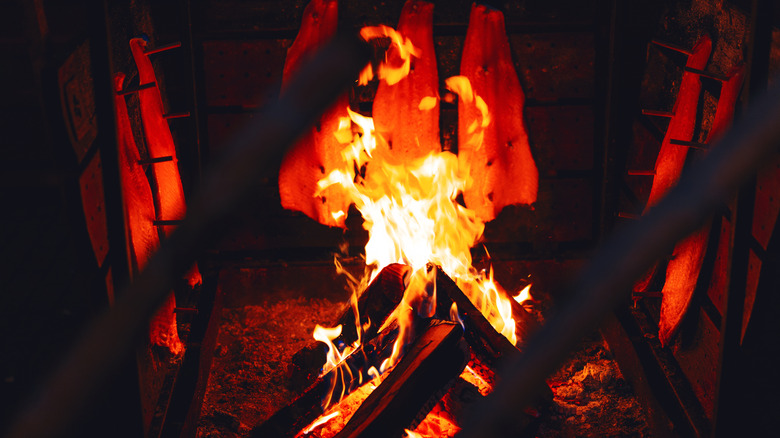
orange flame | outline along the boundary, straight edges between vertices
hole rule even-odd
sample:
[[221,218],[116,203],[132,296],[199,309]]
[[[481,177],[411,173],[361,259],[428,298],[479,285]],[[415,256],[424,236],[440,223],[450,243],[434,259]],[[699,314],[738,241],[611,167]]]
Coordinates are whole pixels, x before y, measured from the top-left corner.
[[[449,151],[433,152],[412,162],[397,164],[391,159],[389,150],[383,137],[376,133],[372,119],[348,109],[349,119],[342,119],[334,135],[344,147],[341,153],[344,165],[319,180],[316,196],[326,190],[341,190],[360,212],[369,235],[365,249],[367,278],[353,284],[360,283],[360,290],[386,266],[392,263],[404,263],[411,266],[413,272],[403,300],[391,317],[398,322],[399,334],[391,355],[369,374],[383,373],[397,362],[404,347],[412,337],[411,327],[414,313],[430,318],[436,310],[435,269],[428,269],[428,265],[437,265],[453,279],[498,332],[507,337],[513,344],[517,342],[509,295],[494,281],[492,267],[487,274],[472,267],[471,248],[480,241],[485,226],[475,213],[459,203],[456,198],[471,184],[468,171],[460,166],[458,157]],[[407,38],[388,26],[365,27],[360,34],[365,39],[389,37],[395,63],[391,66],[387,59],[378,67],[377,76],[389,84],[398,82],[409,73],[411,56],[419,56],[419,52]],[[484,130],[491,122],[489,110],[483,99],[475,93],[466,77],[453,77],[446,81],[448,88],[479,109],[482,119],[469,129],[472,143],[481,144]],[[317,326],[314,338],[328,344],[328,363],[323,370],[323,374],[333,369],[358,346],[359,342],[339,352],[332,342],[340,332],[340,328],[327,329]],[[438,97],[424,97],[419,104],[421,111],[436,108]],[[358,325],[356,298],[359,293],[353,293],[352,302]],[[460,320],[456,306],[450,311],[452,320]],[[373,70],[367,69],[360,82],[373,75]],[[343,216],[346,212],[334,212],[334,219]],[[322,406],[330,404],[330,395]],[[357,327],[360,334],[366,327]],[[333,379],[345,377],[340,374]]]
[[337,416],[341,415],[341,412],[337,410],[329,414],[325,415],[319,417],[302,431],[301,431],[299,435],[306,435],[310,433],[318,427],[328,422]]
[[[380,80],[385,80],[389,86],[397,83],[409,74],[411,67],[411,56],[420,57],[421,53],[420,49],[415,47],[409,38],[405,38],[396,30],[391,27],[384,25],[370,26],[362,28],[360,34],[363,39],[367,41],[374,39],[389,37],[391,45],[387,52],[385,61],[379,65],[377,75]],[[370,65],[360,74],[359,85],[366,85],[373,76],[373,71]],[[389,59],[391,56],[395,58],[393,63]],[[401,65],[394,65],[399,61]]]
[[[514,326],[510,303],[493,279],[492,273],[479,272],[472,266],[471,249],[481,238],[485,226],[474,213],[455,200],[469,183],[467,175],[459,167],[457,157],[449,152],[434,152],[411,163],[392,164],[386,155],[387,148],[376,148],[377,143],[385,141],[375,132],[372,119],[350,111],[350,117],[357,132],[342,152],[346,165],[334,171],[318,182],[319,192],[333,186],[340,187],[361,213],[364,219],[364,226],[369,232],[369,239],[365,249],[367,265],[374,267],[370,275],[372,279],[383,268],[392,263],[404,263],[410,265],[414,272],[405,300],[408,307],[429,315],[433,312],[430,308],[423,309],[420,304],[435,305],[425,286],[431,282],[425,269],[428,264],[440,265],[445,273],[454,279],[499,332],[515,343]],[[471,89],[466,78],[460,78],[453,87],[463,92]],[[471,95],[474,102],[480,102],[478,96]],[[489,113],[481,121],[489,123]],[[405,312],[397,312],[400,317]]]
[[532,299],[530,292],[532,284],[529,283],[529,284],[522,289],[518,294],[512,298],[517,302],[521,304]]

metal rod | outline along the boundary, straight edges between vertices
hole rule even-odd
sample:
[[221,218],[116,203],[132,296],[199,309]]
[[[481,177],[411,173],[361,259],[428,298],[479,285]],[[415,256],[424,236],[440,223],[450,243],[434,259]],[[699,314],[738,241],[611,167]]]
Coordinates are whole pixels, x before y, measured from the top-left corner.
[[674,113],[669,111],[662,111],[656,110],[642,109],[641,112],[643,115],[654,116],[662,117],[666,117],[670,118],[674,116]]
[[163,157],[144,159],[139,160],[138,163],[142,165],[146,165],[173,161],[173,157],[171,156],[163,156]]
[[727,81],[728,79],[727,77],[714,73],[701,70],[695,69],[689,67],[685,67],[682,69],[686,72],[695,74],[704,77],[723,82]]
[[174,42],[166,45],[160,46],[159,46],[153,49],[147,49],[144,54],[150,55],[177,48],[181,47],[182,43],[180,42]]
[[459,437],[464,438],[503,436],[515,419],[517,410],[530,404],[545,378],[558,367],[582,336],[593,331],[618,303],[629,294],[635,281],[656,261],[671,250],[678,241],[697,229],[709,218],[721,209],[721,205],[763,165],[769,163],[780,142],[780,86],[775,86],[751,107],[742,119],[681,180],[659,203],[638,220],[619,229],[592,258],[574,285],[575,291],[567,302],[526,346],[525,354],[505,366],[500,373],[501,385],[471,412]]
[[192,115],[191,114],[188,110],[187,112],[167,113],[162,116],[166,119],[184,118],[189,117]]
[[139,85],[134,87],[130,87],[117,92],[117,94],[122,96],[138,92],[142,90],[148,89],[156,86],[156,83],[152,82],[153,83],[148,83]]
[[707,144],[696,142],[690,141],[686,141],[674,139],[670,139],[670,144],[689,147],[693,148],[706,150],[709,149],[709,145]]
[[199,313],[197,308],[187,307],[175,307],[174,309],[174,313],[189,314],[195,314]]
[[14,422],[7,438],[36,438],[57,436],[66,432],[76,417],[121,362],[130,356],[146,330],[149,319],[168,295],[173,286],[202,251],[224,234],[235,213],[254,199],[260,180],[275,172],[288,148],[357,77],[359,72],[367,64],[370,49],[356,38],[339,37],[324,47],[300,68],[280,98],[262,119],[248,126],[234,139],[222,161],[207,175],[201,189],[189,207],[187,218],[163,243],[131,285],[118,298],[115,305],[108,309],[95,320],[49,379],[41,387],[41,391]]
[[651,43],[657,46],[669,49],[689,56],[692,54],[691,50],[684,48],[680,46],[669,43],[656,40],[652,40]]

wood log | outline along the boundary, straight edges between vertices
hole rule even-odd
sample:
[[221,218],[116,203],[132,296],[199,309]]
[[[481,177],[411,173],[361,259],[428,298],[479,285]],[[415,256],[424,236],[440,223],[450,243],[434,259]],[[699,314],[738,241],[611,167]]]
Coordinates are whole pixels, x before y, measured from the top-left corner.
[[[364,344],[375,337],[379,328],[398,305],[402,299],[411,274],[411,267],[401,264],[392,264],[385,267],[369,285],[358,299],[358,308],[361,326],[370,321],[370,325],[361,337]],[[327,347],[323,342],[314,341],[294,355],[288,369],[290,388],[298,393],[310,385],[320,373],[326,361]],[[338,346],[340,342],[349,345],[355,342],[358,338],[353,306],[349,306],[333,326],[342,325],[341,335],[332,342]]]
[[[337,403],[361,384],[371,379],[366,372],[372,366],[378,367],[379,362],[390,355],[399,330],[394,323],[369,342],[361,346],[339,365],[324,376],[319,377],[300,396],[278,411],[266,421],[254,428],[251,433],[251,437],[293,437],[317,418],[323,414],[327,407]],[[324,407],[323,400],[330,398],[330,403]]]
[[[512,360],[521,354],[520,350],[505,337],[496,331],[485,317],[447,274],[437,268],[436,282],[437,292],[437,309],[448,312],[454,301],[456,305],[464,328],[464,336],[470,346],[479,359],[488,364],[495,369],[505,363]],[[550,403],[553,397],[551,389],[546,385],[536,404],[540,407]],[[523,329],[523,333],[533,331],[532,325],[537,323],[520,305],[512,307],[518,307],[527,317],[521,318],[527,321],[528,327]],[[516,321],[516,324],[527,324],[522,321]]]
[[522,348],[531,336],[540,326],[539,322],[532,314],[528,312],[522,304],[517,302],[510,295],[508,298],[511,304],[513,318],[515,322],[515,332],[517,339],[516,348],[522,351]]
[[435,403],[428,403],[433,399],[438,400],[449,383],[461,373],[467,363],[469,356],[468,347],[463,340],[463,331],[459,324],[447,321],[432,320],[429,326],[416,340],[401,360],[377,388],[368,396],[336,438],[377,437],[401,437],[405,428],[414,428],[415,419],[421,420]]

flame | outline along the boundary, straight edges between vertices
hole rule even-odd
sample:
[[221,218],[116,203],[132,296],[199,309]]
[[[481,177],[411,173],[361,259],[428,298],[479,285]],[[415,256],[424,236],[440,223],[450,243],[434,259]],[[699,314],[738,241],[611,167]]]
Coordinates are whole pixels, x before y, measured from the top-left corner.
[[[374,278],[382,268],[392,263],[404,263],[412,267],[413,275],[404,300],[406,311],[396,313],[404,336],[404,319],[409,319],[409,308],[430,316],[435,305],[435,292],[426,286],[432,282],[425,268],[430,264],[437,265],[459,285],[497,330],[516,344],[510,301],[507,295],[493,279],[492,267],[488,273],[478,272],[472,265],[471,248],[478,243],[484,230],[484,223],[478,219],[475,212],[459,204],[456,199],[469,183],[468,175],[459,168],[457,156],[448,151],[433,152],[410,163],[394,164],[389,160],[388,148],[376,148],[385,141],[375,132],[372,119],[349,110],[355,132],[352,142],[341,151],[346,165],[333,171],[318,183],[318,193],[333,186],[339,187],[352,201],[363,216],[364,226],[369,232],[369,239],[365,249],[367,265],[372,267],[370,278]],[[467,79],[461,77],[451,82],[454,91],[465,93],[471,89]],[[483,101],[472,93],[471,99],[478,104]],[[481,121],[489,123],[490,118],[487,112]],[[393,359],[401,352],[398,347],[394,350]]]
[[[360,32],[361,37],[367,41],[374,39],[389,37],[391,45],[386,54],[385,61],[379,65],[377,75],[380,80],[385,80],[389,86],[397,83],[408,75],[411,69],[411,57],[421,57],[421,50],[413,45],[410,39],[404,37],[396,30],[391,27],[384,25],[378,26],[370,26],[362,28]],[[369,66],[360,74],[359,85],[366,85],[373,76],[373,69]]]
[[301,431],[300,435],[306,435],[310,433],[315,429],[320,426],[328,422],[332,419],[342,414],[340,411],[335,411],[331,413],[326,415],[324,415],[319,417],[302,431]]
[[427,437],[448,437],[455,436],[461,429],[452,420],[444,415],[438,414],[431,410],[422,422],[416,427],[414,431],[407,431],[408,436],[413,437],[418,437],[422,438]]
[[422,98],[418,106],[418,109],[422,111],[427,111],[432,109],[435,108],[438,102],[438,98],[434,96],[427,96],[423,98]]
[[[362,383],[363,372],[372,378],[392,367],[402,355],[404,346],[413,338],[412,323],[415,314],[425,317],[433,316],[436,311],[435,265],[453,279],[498,332],[507,337],[513,344],[517,342],[510,298],[494,280],[492,266],[486,274],[472,266],[471,250],[481,239],[485,226],[476,213],[460,204],[456,199],[471,183],[468,170],[459,165],[458,157],[449,151],[433,152],[410,162],[399,164],[390,159],[390,150],[384,138],[375,132],[373,119],[348,109],[349,118],[340,119],[338,128],[333,134],[344,147],[341,153],[344,165],[319,180],[316,197],[326,190],[341,190],[362,215],[369,238],[365,248],[366,278],[359,280],[349,277],[353,287],[352,302],[359,336],[368,327],[360,327],[360,319],[357,313],[357,296],[382,269],[392,263],[404,263],[412,268],[411,278],[402,301],[390,317],[398,323],[399,333],[390,356],[382,360],[378,370],[358,371]],[[392,43],[385,60],[377,69],[377,77],[392,85],[410,73],[411,56],[419,57],[421,51],[394,29],[383,25],[361,29],[361,36],[366,40],[389,37]],[[458,76],[446,80],[447,87],[464,101],[476,105],[482,118],[470,128],[471,139],[477,146],[481,144],[484,130],[491,122],[489,109],[482,98],[475,94],[467,78]],[[328,345],[328,361],[321,374],[336,369],[333,382],[352,377],[352,370],[338,365],[359,346],[360,340],[340,351],[332,341],[341,333],[341,326],[329,330],[317,325],[314,338]],[[433,110],[438,104],[438,96],[427,96],[420,101],[419,110]],[[361,84],[370,79],[375,71],[369,66],[361,75]],[[344,396],[330,394],[323,402],[323,408]],[[456,306],[450,308],[450,319],[462,322]],[[344,212],[339,210],[333,217],[342,217]],[[343,270],[336,260],[337,269]]]
[[515,296],[513,298],[516,302],[521,304],[532,299],[530,292],[532,284],[531,285],[530,283],[526,286]]

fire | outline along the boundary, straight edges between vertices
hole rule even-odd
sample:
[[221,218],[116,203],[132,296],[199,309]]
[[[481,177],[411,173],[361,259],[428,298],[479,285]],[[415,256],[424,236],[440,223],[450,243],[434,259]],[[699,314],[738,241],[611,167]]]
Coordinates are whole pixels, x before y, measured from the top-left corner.
[[[470,183],[468,176],[459,166],[457,156],[448,151],[434,152],[410,163],[394,164],[389,159],[386,147],[378,148],[385,140],[375,132],[372,119],[349,110],[352,132],[351,140],[342,151],[345,166],[330,173],[318,183],[319,193],[336,185],[345,192],[363,216],[364,226],[369,231],[369,239],[365,249],[367,265],[373,268],[370,273],[371,280],[383,268],[392,263],[404,263],[412,267],[414,273],[405,301],[419,313],[432,314],[431,305],[435,305],[435,289],[432,296],[426,288],[432,281],[425,269],[428,264],[440,265],[446,274],[453,278],[498,331],[516,344],[510,301],[493,278],[492,268],[487,275],[472,266],[471,248],[477,244],[482,235],[485,226],[472,211],[457,202],[457,197]],[[457,77],[451,82],[453,90],[466,95],[470,88],[467,78]],[[346,122],[339,131],[333,134],[341,141],[349,138]],[[486,107],[482,125],[489,123],[490,118]],[[484,107],[484,101],[472,94],[470,98]]]
[[[421,53],[420,49],[415,47],[412,43],[410,39],[404,37],[396,30],[391,27],[384,25],[370,26],[362,28],[360,33],[361,37],[367,41],[374,39],[390,37],[391,50],[388,50],[388,55],[383,63],[380,64],[377,75],[380,80],[384,80],[390,85],[396,84],[410,73],[411,65],[411,56],[419,57]],[[359,85],[366,85],[373,77],[373,70],[370,64],[360,74]]]
[[532,299],[530,292],[532,284],[529,284],[521,290],[518,294],[512,298],[517,302],[521,304]]
[[328,422],[332,419],[342,414],[340,411],[335,411],[329,414],[321,416],[318,418],[311,424],[302,431],[301,430],[301,435],[307,435],[320,426]]
[[[343,147],[341,154],[343,165],[318,181],[315,197],[326,191],[340,190],[362,215],[369,238],[365,248],[366,277],[360,280],[350,279],[353,285],[361,285],[353,290],[353,308],[357,314],[357,297],[365,286],[385,267],[393,263],[403,263],[411,267],[413,273],[403,300],[390,318],[398,324],[399,334],[391,355],[367,374],[373,378],[393,366],[401,356],[404,347],[413,336],[411,322],[415,314],[430,318],[436,311],[435,269],[430,269],[431,265],[440,266],[442,271],[454,280],[497,331],[513,343],[517,343],[511,298],[494,280],[492,266],[487,272],[476,269],[472,264],[471,250],[481,239],[486,224],[474,212],[458,202],[458,197],[472,184],[466,164],[459,163],[458,156],[448,151],[435,151],[409,162],[399,163],[391,158],[391,149],[384,138],[375,131],[373,119],[347,108],[349,117],[341,119],[333,135]],[[420,56],[420,52],[407,38],[388,26],[366,27],[360,32],[364,39],[389,38],[392,44],[385,61],[378,66],[376,73],[379,79],[393,85],[409,74],[411,58]],[[470,143],[478,148],[484,138],[483,131],[492,122],[489,108],[483,99],[475,94],[468,79],[459,75],[446,80],[447,88],[459,95],[464,102],[475,105],[482,117],[469,127]],[[341,333],[341,326],[329,330],[317,325],[314,338],[328,345],[327,363],[322,371],[322,375],[336,368],[336,379],[343,379],[340,362],[359,346],[359,341],[340,350],[331,342]],[[428,96],[419,101],[419,110],[426,111],[434,109],[438,102],[438,96]],[[361,74],[360,83],[364,84],[374,76],[374,69],[369,65]],[[454,304],[448,313],[453,321],[460,321],[457,308]],[[322,402],[324,408],[342,397],[332,395]],[[441,428],[452,430],[458,427],[441,418]],[[341,218],[347,213],[339,211],[332,213],[335,220]],[[432,430],[426,430],[424,436],[436,436]],[[408,436],[420,436],[415,432],[407,431]],[[358,334],[367,328],[358,326]]]

